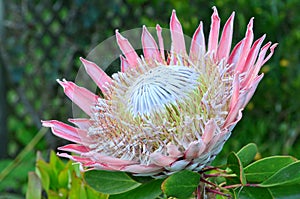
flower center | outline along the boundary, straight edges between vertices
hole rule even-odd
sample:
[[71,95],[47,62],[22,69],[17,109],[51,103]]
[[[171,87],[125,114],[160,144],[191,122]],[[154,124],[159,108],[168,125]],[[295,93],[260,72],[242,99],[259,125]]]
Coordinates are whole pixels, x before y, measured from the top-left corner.
[[166,105],[172,104],[175,105],[179,102],[183,102],[193,90],[195,90],[199,83],[198,81],[199,75],[194,69],[183,66],[160,66],[151,69],[145,73],[139,76],[128,89],[124,98],[127,99],[127,110],[131,112],[133,116],[144,115],[150,116],[149,115],[155,112],[160,112],[165,110]]

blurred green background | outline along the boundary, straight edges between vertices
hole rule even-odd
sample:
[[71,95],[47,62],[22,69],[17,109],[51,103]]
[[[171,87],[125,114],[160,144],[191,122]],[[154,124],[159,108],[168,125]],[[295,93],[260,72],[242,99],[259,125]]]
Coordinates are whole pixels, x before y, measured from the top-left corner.
[[[266,32],[268,40],[279,43],[274,56],[261,70],[266,74],[256,93],[244,112],[243,120],[238,123],[224,149],[218,157],[220,161],[225,158],[229,151],[237,150],[247,143],[252,142],[256,143],[263,157],[276,154],[290,154],[300,159],[300,60],[300,15],[298,10],[300,6],[300,0],[223,0],[207,1],[203,0],[185,1],[157,0],[152,1],[140,0],[112,0],[108,1],[100,0],[53,0],[49,1],[19,0],[6,1],[0,0],[0,172],[13,161],[16,157],[29,143],[41,128],[40,119],[56,119],[65,121],[72,116],[71,104],[54,79],[65,77],[69,80],[74,80],[80,65],[79,56],[85,57],[93,47],[114,34],[115,29],[122,31],[140,27],[144,24],[153,28],[157,23],[167,29],[172,9],[176,9],[177,15],[182,24],[185,34],[191,37],[201,19],[204,23],[206,38],[210,25],[210,17],[212,13],[212,6],[217,6],[223,25],[232,11],[236,11],[234,30],[234,44],[243,38],[249,18],[255,16],[254,30],[256,39]],[[20,163],[5,179],[0,182],[0,197],[7,193],[12,198],[22,198],[26,190],[27,172],[34,171],[36,151],[41,151],[46,157],[50,150],[62,144],[62,140],[56,138],[48,131],[44,137],[35,145]]]

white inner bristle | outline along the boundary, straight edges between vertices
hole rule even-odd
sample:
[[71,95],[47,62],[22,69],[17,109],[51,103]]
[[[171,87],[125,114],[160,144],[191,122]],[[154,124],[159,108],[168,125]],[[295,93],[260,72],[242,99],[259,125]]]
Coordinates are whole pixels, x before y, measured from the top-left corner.
[[126,93],[125,99],[128,99],[127,103],[129,111],[135,116],[141,115],[145,115],[149,116],[153,112],[164,110],[166,105],[175,104],[179,101],[183,100],[197,87],[199,75],[194,69],[183,66],[159,66],[150,70],[146,73],[137,78],[136,80],[130,87]]

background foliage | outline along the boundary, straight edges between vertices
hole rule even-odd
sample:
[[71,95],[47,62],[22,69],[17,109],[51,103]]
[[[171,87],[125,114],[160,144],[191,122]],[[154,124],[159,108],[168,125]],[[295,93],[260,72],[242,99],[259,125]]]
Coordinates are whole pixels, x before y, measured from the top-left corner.
[[[176,9],[177,15],[182,24],[186,35],[191,37],[200,20],[204,21],[205,32],[207,36],[213,7],[217,5],[222,25],[230,15],[232,11],[236,11],[236,17],[234,31],[234,44],[244,36],[247,23],[251,17],[255,16],[254,32],[257,39],[266,32],[268,40],[279,43],[276,53],[262,70],[265,76],[252,100],[244,112],[244,117],[234,130],[232,136],[225,145],[224,149],[216,161],[221,162],[225,160],[228,153],[232,150],[236,151],[249,142],[257,143],[262,156],[288,154],[300,158],[300,128],[299,124],[300,114],[300,49],[300,15],[298,11],[300,4],[299,0],[248,0],[182,1],[160,0],[149,1],[143,0],[113,0],[109,1],[59,0],[46,1],[24,0],[0,1],[0,73],[0,94],[5,97],[0,100],[0,158],[0,171],[13,161],[19,152],[29,143],[39,130],[41,119],[51,119],[55,118],[63,121],[72,116],[71,109],[71,104],[63,94],[62,90],[57,84],[55,79],[65,77],[71,80],[75,79],[77,71],[80,66],[79,56],[85,57],[90,50],[102,41],[113,35],[117,27],[121,31],[140,27],[144,24],[151,27],[159,23],[163,28],[168,28],[169,19],[172,9]],[[36,151],[40,150],[45,158],[49,153],[49,149],[54,149],[63,142],[55,138],[48,132],[38,144],[34,145],[34,149],[23,156],[26,161],[22,161],[4,180],[0,181],[0,197],[8,194],[13,197],[18,198],[25,194],[28,171],[34,171]]]

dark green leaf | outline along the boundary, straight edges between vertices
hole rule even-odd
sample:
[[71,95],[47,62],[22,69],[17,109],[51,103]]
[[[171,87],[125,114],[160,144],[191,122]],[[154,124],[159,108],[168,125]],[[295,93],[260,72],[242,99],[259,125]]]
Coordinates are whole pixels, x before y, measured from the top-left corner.
[[254,160],[255,157],[257,153],[258,152],[257,147],[254,143],[249,143],[249,144],[245,146],[237,152],[237,156],[238,156],[243,166],[244,167],[245,167]]
[[240,190],[239,188],[238,193],[237,192],[237,191],[233,189],[229,189],[231,196],[233,199],[238,199],[237,195],[238,194],[239,194],[239,190]]
[[300,161],[298,161],[288,165],[281,169],[273,175],[260,184],[262,185],[260,186],[269,187],[287,184],[299,184],[300,182]]
[[126,199],[130,198],[139,199],[154,199],[158,197],[162,193],[161,186],[161,185],[163,181],[162,179],[157,179],[159,180],[153,180],[144,184],[143,184],[135,189],[132,190],[121,194],[115,195],[110,196],[109,199]]
[[226,185],[231,185],[240,184],[240,180],[238,176],[232,177],[234,176],[230,177],[226,177]]
[[185,170],[174,174],[170,176],[163,182],[161,187],[163,191],[167,196],[171,196],[179,198],[187,198],[191,196],[191,195],[196,189],[200,181],[200,175],[197,173],[191,171]]
[[268,157],[257,161],[251,164],[244,169],[246,176],[247,180],[251,182],[262,182],[282,168],[296,161],[295,160],[294,158],[290,156],[271,156],[273,157]]
[[135,176],[131,174],[128,174],[132,179],[138,182],[142,183],[146,183],[151,181],[155,178],[153,178],[149,176]]
[[232,152],[231,152],[227,159],[227,166],[238,176],[240,181],[242,184],[246,184],[246,178],[244,172],[243,166],[239,158],[236,153]]
[[97,170],[93,170],[85,173],[85,179],[88,184],[93,188],[98,191],[102,193],[109,194],[118,194],[126,192],[136,188],[142,184],[137,182],[136,182],[125,173],[123,172],[114,172]]
[[272,199],[274,198],[270,192],[268,188],[252,187],[242,187],[235,190],[237,197],[237,198],[242,199]]
[[300,184],[292,184],[294,185],[280,186],[272,187],[268,188],[272,194],[276,199],[293,199],[300,198],[300,188],[299,190]]
[[280,199],[293,199],[300,198],[300,190],[299,188],[300,184],[296,184],[292,185],[283,186],[269,187],[262,187],[264,188],[257,187],[244,187],[240,189],[236,189],[234,193],[239,194],[237,198],[242,199],[275,199],[273,198]]

